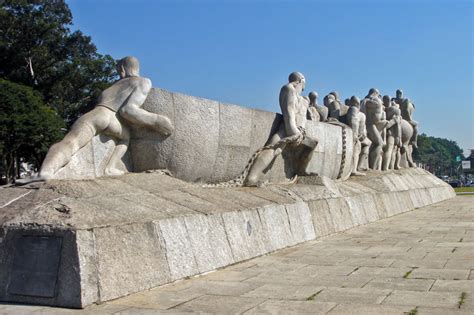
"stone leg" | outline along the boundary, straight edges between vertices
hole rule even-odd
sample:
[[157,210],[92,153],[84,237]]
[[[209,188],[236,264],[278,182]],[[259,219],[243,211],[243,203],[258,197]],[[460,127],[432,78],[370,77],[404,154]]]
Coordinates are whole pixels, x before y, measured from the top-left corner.
[[371,141],[367,138],[365,138],[361,143],[361,151],[357,168],[358,171],[363,171],[368,170],[361,164],[365,163],[363,162],[368,159],[369,151],[371,145]]
[[140,126],[149,128],[166,136],[171,134],[174,128],[173,124],[168,117],[161,115],[149,112],[135,105],[131,104],[126,104],[121,108],[119,112],[120,116],[132,124],[136,126]]
[[[273,149],[268,149],[261,152],[255,159],[244,182],[244,186],[258,186],[261,182],[264,175],[264,171],[272,162],[278,155],[280,155],[285,146],[281,146],[281,147]],[[283,124],[282,123],[277,133],[273,135],[269,143],[269,145],[275,144],[283,138],[285,133]]]
[[410,167],[415,167],[415,165],[413,161],[412,156],[413,146],[411,145],[409,145],[406,151],[406,155],[409,168]]
[[368,125],[367,128],[368,137],[372,142],[371,146],[369,150],[369,168],[376,170],[379,164],[379,159],[380,161],[383,145],[383,140],[379,132],[375,126],[376,125]]
[[310,137],[305,137],[301,145],[304,147],[303,151],[299,157],[297,162],[296,170],[298,175],[307,176],[311,176],[318,175],[318,174],[307,172],[306,168],[311,160],[312,157],[315,149],[318,143],[318,140]]
[[382,163],[382,169],[383,171],[387,171],[390,167],[390,165],[394,165],[392,163],[392,159],[394,148],[394,139],[392,136],[388,136],[386,145],[384,149]]
[[69,132],[60,142],[53,145],[49,150],[42,165],[39,176],[40,179],[45,180],[51,179],[58,170],[68,164],[74,154],[91,141],[94,136],[108,127],[110,121],[115,115],[115,113],[104,107],[98,107],[93,110],[80,117],[74,124]]
[[411,140],[410,138],[410,143],[413,147],[417,148],[418,129],[418,123],[414,121],[411,121],[410,124],[412,125],[413,129],[413,134]]
[[108,176],[116,176],[123,175],[124,171],[118,168],[118,166],[126,152],[128,148],[130,137],[130,132],[128,127],[123,124],[117,119],[113,121],[110,125],[108,129],[105,133],[109,135],[114,138],[115,146],[114,150],[108,162],[104,173]]
[[356,140],[353,150],[352,169],[351,175],[356,176],[364,176],[365,174],[358,171],[359,159],[360,159],[361,151],[361,142],[358,140]]

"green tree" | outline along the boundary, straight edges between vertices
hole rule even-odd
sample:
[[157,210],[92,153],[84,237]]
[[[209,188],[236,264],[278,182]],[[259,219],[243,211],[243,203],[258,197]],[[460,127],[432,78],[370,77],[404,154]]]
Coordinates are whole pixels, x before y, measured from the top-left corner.
[[463,151],[456,142],[448,139],[432,137],[422,133],[418,138],[418,150],[414,150],[413,157],[415,161],[423,163],[427,166],[430,171],[435,173],[438,175],[454,175],[460,163],[455,161],[457,155],[463,157]]
[[13,179],[19,175],[20,167],[19,169],[20,162],[25,161],[32,163],[35,167],[39,167],[50,145],[57,141],[63,137],[64,123],[62,119],[56,113],[53,109],[45,105],[40,94],[29,87],[2,79],[0,79],[0,157],[1,161],[0,170],[0,180],[9,184]]
[[98,94],[109,85],[115,77],[114,70],[114,60],[109,56],[99,54],[90,37],[86,36],[79,31],[71,32],[72,15],[66,3],[62,0],[6,0],[0,2],[0,77],[15,82],[30,86],[39,91],[43,96],[45,103],[55,109],[69,126],[76,120],[78,116],[91,109]]

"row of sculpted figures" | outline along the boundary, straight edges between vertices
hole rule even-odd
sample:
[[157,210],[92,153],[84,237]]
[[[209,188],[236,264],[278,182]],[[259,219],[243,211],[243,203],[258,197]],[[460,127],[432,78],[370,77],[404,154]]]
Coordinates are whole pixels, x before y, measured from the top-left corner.
[[[361,172],[369,169],[386,171],[401,168],[400,161],[404,158],[407,167],[415,167],[412,157],[413,148],[417,148],[418,123],[412,118],[416,107],[410,99],[404,98],[402,90],[398,89],[395,97],[392,98],[388,95],[381,96],[380,92],[375,88],[371,88],[368,93],[362,101],[356,96],[349,97],[342,103],[337,92],[332,92],[324,97],[323,106],[318,105],[317,100],[318,96],[317,92],[310,92],[306,98],[309,102],[308,112],[310,119],[329,122],[336,121],[345,124],[352,129],[354,149],[351,175],[365,175]],[[365,167],[363,162],[368,159],[368,165]]]
[[[299,72],[294,72],[289,75],[288,82],[280,90],[279,101],[283,120],[278,130],[270,138],[267,144],[255,154],[242,177],[241,186],[256,186],[261,184],[264,173],[278,155],[287,148],[299,147],[294,169],[299,176],[312,176],[306,170],[319,140],[306,134],[305,127],[308,120],[312,120],[339,124],[346,128],[351,128],[353,132],[354,150],[352,175],[361,175],[363,159],[368,156],[368,166],[372,169],[379,170],[398,169],[401,156],[405,155],[410,167],[414,166],[411,156],[412,147],[416,146],[417,124],[413,119],[414,105],[410,100],[403,98],[402,91],[398,90],[395,99],[388,96],[381,98],[378,89],[371,89],[366,97],[361,101],[354,95],[342,104],[336,91],[329,94],[324,98],[324,106],[319,106],[317,102],[318,94],[312,91],[308,96],[302,96],[306,83],[305,77]],[[118,61],[117,69],[120,79],[101,93],[95,108],[78,119],[64,138],[49,149],[39,173],[36,177],[17,181],[17,184],[25,184],[34,181],[43,181],[55,178],[55,173],[69,163],[74,155],[98,134],[104,134],[114,140],[115,146],[105,169],[105,175],[114,176],[125,173],[117,166],[129,147],[131,126],[137,126],[150,129],[165,137],[170,135],[174,129],[173,122],[166,116],[143,109],[143,105],[152,87],[151,80],[139,76],[139,63],[137,58],[129,56]]]

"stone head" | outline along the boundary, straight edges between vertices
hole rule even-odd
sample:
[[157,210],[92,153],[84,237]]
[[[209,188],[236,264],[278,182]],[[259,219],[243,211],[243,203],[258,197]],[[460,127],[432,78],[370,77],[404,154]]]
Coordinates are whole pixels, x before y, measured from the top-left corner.
[[139,63],[138,59],[132,56],[128,56],[123,58],[118,61],[116,67],[120,78],[133,77],[138,77],[139,75]]
[[349,106],[353,106],[360,107],[360,99],[356,96],[352,96],[349,101]]
[[396,94],[396,98],[402,98],[403,96],[403,91],[401,89],[397,89]]
[[315,104],[318,97],[318,93],[314,91],[313,91],[309,93],[308,96],[311,103],[311,104]]
[[296,85],[294,86],[300,85],[301,87],[301,91],[303,91],[305,87],[305,82],[306,84],[305,78],[303,74],[299,72],[292,72],[289,76],[288,80],[290,84],[291,83],[293,83]]
[[339,96],[337,91],[333,91],[328,94],[333,95],[335,100],[339,100]]
[[390,107],[391,105],[391,99],[389,95],[384,95],[382,99],[383,103],[384,106],[386,107]]
[[378,89],[374,88],[371,88],[368,93],[368,96],[372,96],[377,97],[380,95],[380,91],[379,93]]

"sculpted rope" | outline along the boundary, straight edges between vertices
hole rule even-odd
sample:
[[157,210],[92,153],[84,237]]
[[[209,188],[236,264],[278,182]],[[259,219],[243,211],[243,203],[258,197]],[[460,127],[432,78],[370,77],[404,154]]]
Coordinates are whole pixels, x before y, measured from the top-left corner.
[[338,180],[342,177],[345,165],[346,160],[347,148],[347,135],[346,128],[348,128],[349,127],[344,124],[339,122],[333,121],[328,121],[328,123],[342,127],[341,128],[342,148],[341,162],[339,170],[337,177]]
[[255,161],[258,156],[262,151],[270,149],[275,149],[281,146],[285,146],[288,144],[294,143],[297,145],[301,144],[304,139],[306,135],[306,130],[302,127],[298,127],[300,134],[295,135],[283,138],[276,143],[272,145],[268,145],[264,146],[259,149],[252,155],[243,171],[240,175],[229,181],[220,183],[212,184],[205,184],[200,187],[242,187],[244,184],[249,172]]

